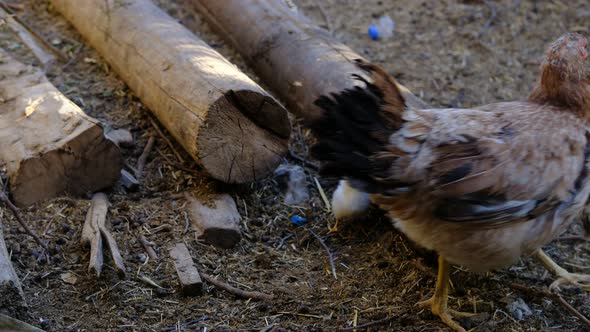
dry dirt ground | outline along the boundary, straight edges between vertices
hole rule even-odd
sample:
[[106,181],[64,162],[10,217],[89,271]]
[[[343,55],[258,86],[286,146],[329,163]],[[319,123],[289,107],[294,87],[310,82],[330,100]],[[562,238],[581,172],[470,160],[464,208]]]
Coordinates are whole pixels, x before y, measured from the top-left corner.
[[[413,305],[431,294],[435,279],[436,264],[433,254],[417,250],[376,211],[360,222],[347,225],[337,235],[327,235],[327,224],[333,223],[313,182],[314,170],[306,168],[311,199],[300,207],[284,206],[277,182],[271,178],[249,186],[229,187],[207,180],[190,161],[183,165],[195,171],[187,172],[168,162],[164,156],[174,161],[174,155],[160,136],[148,161],[145,180],[139,192],[129,193],[119,186],[107,193],[112,204],[108,221],[130,271],[126,280],[119,280],[109,264],[99,280],[87,272],[88,250],[79,243],[82,225],[89,203],[86,199],[61,198],[41,203],[24,210],[26,221],[50,243],[46,253],[21,231],[7,209],[0,212],[7,229],[6,238],[14,265],[23,283],[30,310],[29,322],[50,331],[331,331],[386,318],[369,331],[434,331],[446,329],[436,316]],[[303,0],[294,2],[320,25],[333,27],[335,37],[387,69],[424,100],[436,106],[466,107],[483,103],[525,98],[534,81],[540,58],[547,43],[568,29],[589,33],[590,4],[586,1],[419,1]],[[126,161],[134,166],[149,136],[154,134],[149,112],[93,49],[85,45],[80,35],[44,0],[23,0],[24,9],[17,13],[72,60],[54,65],[47,75],[58,88],[92,116],[115,128],[126,128],[133,133],[137,147],[123,150]],[[464,326],[481,331],[581,331],[589,328],[553,300],[512,290],[511,282],[542,287],[549,286],[553,277],[529,258],[507,269],[484,275],[471,274],[457,267],[452,270],[451,307],[481,313],[477,318],[461,321]],[[193,233],[186,228],[185,200],[172,194],[189,191],[205,196],[214,190],[228,192],[236,199],[242,218],[243,240],[232,250],[221,250],[195,242]],[[178,242],[186,243],[200,269],[237,287],[275,294],[273,303],[246,301],[206,284],[202,297],[183,297],[179,291],[175,273],[166,249]],[[258,81],[241,58],[207,27],[184,0],[160,1],[159,5]],[[548,254],[571,271],[590,272],[590,246],[584,241],[561,241],[546,247]],[[396,23],[394,38],[373,42],[366,35],[366,26],[382,14],[389,14]],[[3,27],[0,37],[0,45],[23,61],[36,64],[24,45]],[[562,293],[568,302],[586,316],[590,316],[590,293],[566,288]],[[140,232],[156,244],[161,261],[145,261],[145,252],[135,238]],[[293,148],[306,156],[306,132],[294,120]],[[533,313],[520,319],[510,312],[508,305],[522,298]],[[308,230],[320,235],[335,256],[337,279],[332,276],[326,251]],[[310,219],[304,227],[294,227],[289,218],[294,214]],[[329,195],[334,188],[335,180],[319,180]],[[155,288],[139,280],[145,275],[163,288]],[[153,232],[160,225],[171,225],[171,231]],[[580,234],[583,229],[576,224],[569,233]]]

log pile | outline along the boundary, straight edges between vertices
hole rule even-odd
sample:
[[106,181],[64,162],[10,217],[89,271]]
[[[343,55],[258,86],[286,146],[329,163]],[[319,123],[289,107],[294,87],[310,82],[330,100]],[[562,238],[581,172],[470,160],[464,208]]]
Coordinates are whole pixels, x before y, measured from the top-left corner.
[[287,144],[290,133],[290,124],[286,112],[270,95],[223,57],[148,0],[107,0],[103,1],[87,0],[51,0],[54,7],[63,14],[104,58],[192,157],[214,178],[230,183],[245,183],[266,177],[273,171],[287,151]]

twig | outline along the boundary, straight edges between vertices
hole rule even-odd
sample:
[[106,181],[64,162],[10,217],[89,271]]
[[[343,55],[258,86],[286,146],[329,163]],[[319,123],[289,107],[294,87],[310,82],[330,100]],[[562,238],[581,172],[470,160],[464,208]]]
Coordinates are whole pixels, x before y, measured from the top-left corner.
[[529,287],[521,284],[511,283],[510,286],[512,289],[523,291],[533,295],[539,295],[555,300],[560,303],[563,307],[582,321],[587,325],[590,326],[590,320],[587,318],[576,309],[569,304],[559,293],[553,293],[546,290],[539,289],[534,287]]
[[147,143],[144,148],[143,152],[142,153],[138,159],[136,167],[135,175],[138,179],[142,177],[143,170],[145,166],[146,161],[153,147],[155,142],[155,138],[154,136],[150,136]]
[[331,211],[331,206],[330,202],[327,197],[321,185],[316,177],[313,177],[314,181],[322,199],[326,207],[327,212],[328,211]]
[[184,160],[174,147],[174,146],[170,140],[163,133],[155,121],[151,118],[150,117],[150,121],[152,125],[156,130],[158,133],[166,143],[175,155],[181,164],[184,163]]
[[396,316],[391,316],[393,317],[388,317],[378,320],[365,323],[356,326],[344,328],[339,329],[339,331],[353,331],[357,330],[364,329],[378,325],[381,325],[387,323],[392,320],[398,317]]
[[294,159],[315,170],[319,170],[319,165],[301,156],[296,153],[291,149],[289,149],[289,156]]
[[156,288],[158,288],[162,289],[164,288],[152,280],[148,277],[144,275],[140,275],[139,277],[138,275],[138,279],[143,282],[147,284]]
[[327,252],[329,257],[330,266],[331,266],[332,273],[335,279],[338,279],[337,276],[334,261],[332,252],[322,239],[312,230],[308,228],[307,230],[317,239]]
[[44,236],[48,233],[49,229],[57,217],[62,212],[66,209],[66,206],[65,206],[60,209],[60,210],[56,212],[52,218],[50,219],[45,228],[42,235]]
[[42,241],[26,224],[20,215],[19,210],[10,200],[5,193],[6,192],[0,192],[0,201],[1,201],[10,209],[13,214],[15,218],[24,229],[26,233],[33,237],[36,242],[44,248],[47,248],[47,245],[44,243]]
[[577,235],[573,236],[566,236],[560,237],[554,240],[561,241],[584,241],[589,240],[584,236],[580,235]]
[[153,260],[158,260],[158,257],[154,249],[153,248],[153,244],[148,241],[145,237],[145,236],[140,234],[137,238],[138,238],[138,240],[142,245],[146,251],[149,257]]
[[205,273],[200,273],[200,275],[204,280],[218,288],[222,289],[228,292],[233,294],[238,297],[243,298],[248,298],[254,300],[270,301],[274,299],[275,296],[255,291],[245,291],[234,287],[209,275]]

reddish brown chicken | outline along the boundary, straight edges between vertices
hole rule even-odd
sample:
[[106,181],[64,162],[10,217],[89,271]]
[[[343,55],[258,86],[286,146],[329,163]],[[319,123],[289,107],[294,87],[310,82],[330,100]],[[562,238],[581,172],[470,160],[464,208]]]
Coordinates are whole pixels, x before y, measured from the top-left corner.
[[[371,194],[371,200],[388,212],[397,227],[416,243],[439,253],[439,273],[434,296],[419,305],[427,306],[449,326],[458,331],[464,331],[452,318],[463,314],[447,309],[449,263],[461,265],[473,271],[482,272],[507,266],[516,262],[520,256],[536,253],[537,257],[560,278],[552,286],[567,283],[583,286],[590,281],[590,276],[569,273],[554,263],[539,249],[562,232],[579,217],[590,194],[590,179],[588,172],[590,157],[590,98],[586,66],[588,41],[579,34],[570,33],[561,37],[550,46],[543,61],[539,80],[527,101],[495,103],[470,109],[411,109],[406,106],[395,80],[379,67],[361,61],[357,64],[367,72],[369,79],[358,77],[366,86],[319,98],[316,103],[323,111],[322,117],[309,125],[319,141],[312,149],[313,155],[322,162],[321,171],[323,175],[345,178],[354,190],[342,183],[334,201],[351,199],[338,206],[354,206],[354,199],[363,198],[362,192]],[[350,213],[334,211],[338,215]]]

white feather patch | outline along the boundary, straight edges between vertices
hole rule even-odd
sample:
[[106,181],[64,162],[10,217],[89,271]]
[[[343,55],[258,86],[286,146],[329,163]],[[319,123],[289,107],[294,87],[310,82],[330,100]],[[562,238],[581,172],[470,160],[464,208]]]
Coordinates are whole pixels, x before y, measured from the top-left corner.
[[340,180],[339,184],[332,197],[332,201],[331,202],[333,214],[336,219],[358,216],[367,210],[370,204],[370,199],[369,194],[359,191],[351,186],[346,180]]

